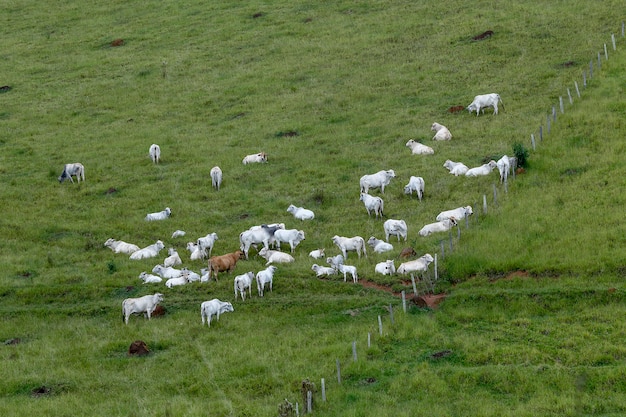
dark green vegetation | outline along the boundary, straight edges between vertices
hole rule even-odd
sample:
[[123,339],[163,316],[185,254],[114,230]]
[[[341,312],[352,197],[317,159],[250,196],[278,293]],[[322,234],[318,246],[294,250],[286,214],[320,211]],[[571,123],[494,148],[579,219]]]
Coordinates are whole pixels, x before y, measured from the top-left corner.
[[[622,2],[344,2],[320,5],[304,2],[101,2],[17,2],[3,5],[0,84],[12,87],[0,95],[0,201],[1,209],[0,340],[19,339],[19,343],[1,346],[0,415],[273,416],[284,399],[302,402],[299,392],[302,379],[327,382],[328,402],[317,392],[315,414],[323,416],[468,416],[623,415],[626,409],[623,278],[624,254],[624,40],[619,32]],[[471,203],[477,213],[441,263],[437,291],[449,294],[436,312],[412,306],[402,314],[399,299],[385,291],[313,277],[307,252],[321,246],[334,255],[332,235],[383,237],[382,222],[369,218],[358,198],[358,177],[391,167],[398,175],[384,195],[387,218],[404,218],[409,225],[409,242],[419,253],[438,253],[442,237],[418,238],[417,231],[440,211]],[[232,301],[232,275],[207,284],[170,289],[139,284],[138,273],[152,268],[156,260],[132,261],[101,246],[109,236],[145,246],[160,238],[187,260],[186,241],[217,231],[216,254],[236,250],[238,234],[252,225],[277,221],[306,230],[307,240],[298,248],[295,264],[279,266],[272,293],[242,302],[209,329],[200,327],[199,303],[214,297]],[[582,91],[528,157],[525,171],[492,201],[496,174],[486,178],[454,178],[441,166],[447,158],[475,167],[522,144],[530,150],[530,139],[569,86],[573,94],[576,79]],[[159,290],[165,294],[166,315],[149,321],[133,316],[128,326],[121,324],[121,300]],[[469,104],[475,94],[499,92],[505,104],[499,115],[448,114],[448,106]],[[366,259],[349,258],[365,281],[408,290],[404,281],[373,276],[373,265],[387,257],[371,255]],[[67,162],[82,162],[86,168],[86,184],[58,184],[56,179]],[[425,177],[426,197],[421,203],[401,193],[411,174]],[[316,211],[315,221],[299,224],[284,211],[290,203]],[[430,126],[434,120],[449,127],[455,137],[448,143],[432,143]],[[404,145],[411,138],[435,147],[434,156],[414,157]],[[126,349],[135,339],[145,340],[152,353],[145,358],[127,358]],[[208,172],[213,165],[221,165],[225,178],[221,192],[211,190]],[[243,155],[267,151],[269,164],[242,166]],[[172,219],[146,224],[144,215],[171,206]],[[151,142],[161,145],[163,163],[154,167],[146,155]],[[236,273],[262,269],[264,261],[255,256],[237,266]],[[594,76],[583,90],[581,75],[593,59]],[[610,59],[597,68],[596,55],[608,43]],[[471,37],[492,29],[492,37],[473,43]],[[342,385],[336,384],[336,358],[342,362]],[[359,361],[352,363],[351,341],[357,341]],[[186,238],[169,239],[175,229],[186,230]],[[617,33],[618,51],[613,53],[609,34]],[[384,335],[378,336],[377,316],[383,316]],[[487,194],[488,214],[482,214],[482,197]],[[387,305],[394,305],[394,325],[388,316]],[[205,263],[185,263],[197,272]],[[372,333],[372,348],[366,348],[367,333]],[[394,257],[404,245],[395,243]]]

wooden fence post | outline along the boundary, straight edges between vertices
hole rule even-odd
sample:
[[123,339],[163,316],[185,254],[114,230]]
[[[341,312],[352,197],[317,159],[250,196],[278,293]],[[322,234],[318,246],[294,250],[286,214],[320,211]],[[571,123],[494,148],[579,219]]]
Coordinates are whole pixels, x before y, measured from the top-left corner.
[[540,141],[543,141],[543,127],[544,126],[540,125],[539,130]]
[[389,307],[390,317],[390,321],[393,326],[394,323],[394,316],[393,311],[393,307],[390,303]]
[[533,151],[536,149],[535,139],[534,134],[531,134],[531,143]]
[[574,104],[573,103],[573,101],[571,93],[569,87],[567,88],[567,92],[569,100],[570,105]]
[[612,45],[614,52],[616,49],[616,45],[615,36],[616,35],[612,34],[611,33]]
[[487,203],[486,194],[483,194],[483,214],[487,215]]
[[378,315],[378,319],[379,331],[380,336],[384,335],[383,334],[382,320],[380,315]]
[[414,294],[417,298],[418,294],[418,293],[415,280],[413,273],[411,273],[411,278],[413,289]]
[[340,383],[341,385],[341,378],[340,363],[339,359],[336,359],[337,377],[339,385]]
[[577,94],[578,98],[580,98],[581,97],[578,84],[577,85],[577,81],[575,81],[575,87]]
[[434,261],[434,279],[436,283],[438,280],[438,260],[437,255],[435,252]]
[[325,383],[325,379],[323,378],[321,378],[321,383],[322,397],[322,401],[325,402],[326,402],[326,396]]
[[586,71],[583,71],[583,86],[585,87],[587,86]]
[[356,341],[354,341],[353,340],[352,345],[353,361],[356,362],[357,360],[357,354],[356,345]]
[[367,339],[367,345],[369,349],[371,346],[371,334],[372,333],[368,332]]
[[[401,293],[402,299],[403,312],[406,313],[407,309],[406,308],[406,293],[403,289]],[[436,257],[436,254],[435,255]]]
[[563,99],[561,95],[559,98],[559,105],[561,113],[562,115],[564,112],[564,108]]

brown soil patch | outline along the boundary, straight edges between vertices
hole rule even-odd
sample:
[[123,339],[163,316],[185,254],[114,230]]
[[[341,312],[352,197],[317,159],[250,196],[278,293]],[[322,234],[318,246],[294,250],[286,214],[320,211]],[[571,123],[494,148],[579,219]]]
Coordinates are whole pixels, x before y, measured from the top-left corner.
[[[421,308],[425,308],[436,309],[441,302],[446,298],[447,294],[427,294],[416,296],[412,294],[411,296],[407,296],[408,300],[416,305]],[[368,288],[373,288],[379,290],[388,292],[392,294],[397,297],[401,297],[401,292],[394,292],[391,287],[386,286],[374,283],[369,281],[363,280],[359,280],[359,282],[363,287]],[[411,283],[405,283],[405,285],[409,285]]]
[[530,275],[527,271],[519,270],[520,271],[515,271],[508,274],[505,278],[506,279],[524,278],[528,278]]

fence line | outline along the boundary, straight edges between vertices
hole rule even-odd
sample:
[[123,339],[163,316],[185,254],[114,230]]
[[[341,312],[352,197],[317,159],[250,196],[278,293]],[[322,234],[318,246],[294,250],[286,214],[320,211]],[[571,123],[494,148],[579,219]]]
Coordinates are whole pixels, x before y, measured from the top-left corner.
[[[556,107],[552,105],[551,114],[547,115],[546,120],[547,134],[551,133],[551,125],[555,123],[557,118],[556,111]],[[585,69],[582,72],[583,87],[587,88],[587,80],[593,79],[593,59],[589,63],[589,75],[588,79]],[[306,393],[306,413],[312,413],[313,399],[313,391],[309,389]],[[430,290],[434,292],[434,286],[438,279],[438,261],[437,254],[435,254],[434,261],[435,266],[434,271],[434,278],[430,283]],[[337,383],[341,385],[341,374],[340,359],[336,358]],[[357,341],[352,341],[352,352],[353,362],[357,362]],[[322,400],[326,403],[326,389],[325,378],[321,379]],[[382,317],[378,315],[379,336],[383,338],[383,328]],[[402,300],[403,312],[407,313],[405,291],[402,291]],[[483,194],[483,214],[487,215],[487,201],[486,194]],[[581,98],[581,92],[577,81],[575,79],[574,84],[577,98]],[[530,138],[533,152],[536,148],[535,134],[531,133]],[[418,294],[415,278],[411,275],[413,290],[416,297]],[[494,205],[497,205],[497,189],[496,184],[493,184]],[[564,114],[563,96],[559,96],[559,105],[561,113]],[[601,53],[598,51],[597,60],[597,70],[601,70]],[[389,304],[390,321],[393,326],[394,322],[393,315],[393,306]],[[611,39],[613,50],[617,49],[615,35],[611,33]],[[440,240],[441,259],[444,259],[444,240]],[[622,21],[621,28],[621,38],[625,37],[626,24]],[[539,136],[540,142],[543,142],[543,125],[539,125]],[[607,45],[603,43],[605,60],[609,60]],[[569,86],[567,89],[568,98],[571,105],[573,104],[573,99]],[[367,349],[371,348],[371,333],[367,333]],[[295,413],[299,417],[298,402],[295,402]],[[450,250],[453,251],[452,235],[450,231]],[[285,402],[279,406],[279,411],[284,404],[291,405],[286,398]],[[460,242],[460,226],[457,224],[458,234],[458,239]],[[466,228],[469,228],[469,220],[466,214]],[[507,191],[507,181],[504,182],[505,194]],[[424,281],[429,278],[424,277]]]

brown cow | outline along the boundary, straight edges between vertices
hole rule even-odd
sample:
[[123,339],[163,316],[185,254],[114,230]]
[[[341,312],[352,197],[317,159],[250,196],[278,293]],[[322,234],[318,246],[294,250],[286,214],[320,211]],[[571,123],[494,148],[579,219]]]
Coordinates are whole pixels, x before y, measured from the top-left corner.
[[238,260],[244,257],[244,253],[240,250],[235,251],[235,252],[223,255],[211,257],[208,262],[209,276],[210,277],[212,273],[217,281],[218,272],[223,272],[225,271],[229,273],[234,269],[236,265]]

